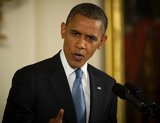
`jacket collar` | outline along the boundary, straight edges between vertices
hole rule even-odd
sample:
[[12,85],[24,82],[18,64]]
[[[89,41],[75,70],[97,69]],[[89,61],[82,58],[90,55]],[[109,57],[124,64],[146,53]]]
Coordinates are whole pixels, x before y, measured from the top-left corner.
[[67,78],[61,62],[60,57],[60,53],[58,53],[54,58],[56,63],[53,63],[56,65],[54,71],[53,69],[52,77],[51,75],[50,81],[52,84],[56,94],[57,94],[58,99],[60,103],[61,108],[65,109],[64,110],[64,121],[66,117],[66,119],[67,119],[69,123],[76,123],[76,114],[74,106],[74,102],[73,101],[71,92],[69,86]]
[[[65,72],[60,59],[60,54],[58,53],[55,57],[56,67],[54,68],[56,68],[53,72],[50,80],[56,93],[59,100],[61,107],[59,107],[64,109],[64,118],[66,118],[67,119],[69,123],[77,123],[75,107],[74,108],[74,104],[68,82]],[[90,103],[91,101],[90,108],[90,112],[89,121],[90,123],[94,122],[94,119],[100,117],[98,115],[100,111],[99,110],[99,106],[102,101],[101,101],[103,97],[102,98],[103,89],[103,85],[101,81],[98,78],[96,74],[93,70],[95,70],[94,68],[89,65],[88,66],[88,70],[90,78],[90,92],[91,98]],[[64,103],[61,103],[62,102]]]

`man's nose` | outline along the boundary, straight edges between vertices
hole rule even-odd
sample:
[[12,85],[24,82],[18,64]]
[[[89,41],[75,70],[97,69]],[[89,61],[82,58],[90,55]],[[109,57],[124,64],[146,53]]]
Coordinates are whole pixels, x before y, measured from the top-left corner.
[[77,39],[77,47],[83,49],[86,47],[86,43],[85,38],[81,37],[81,39],[80,37],[78,41]]

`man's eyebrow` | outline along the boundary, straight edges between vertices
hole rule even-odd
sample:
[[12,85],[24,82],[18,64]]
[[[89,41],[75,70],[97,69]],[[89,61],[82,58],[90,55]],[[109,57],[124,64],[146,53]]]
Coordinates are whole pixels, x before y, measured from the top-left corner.
[[73,33],[77,33],[81,34],[79,31],[72,29],[69,31]]
[[[93,40],[97,41],[97,37],[95,35],[89,34],[84,35],[87,37],[88,37]],[[82,34],[80,32],[74,29],[71,29],[70,31],[71,33]]]

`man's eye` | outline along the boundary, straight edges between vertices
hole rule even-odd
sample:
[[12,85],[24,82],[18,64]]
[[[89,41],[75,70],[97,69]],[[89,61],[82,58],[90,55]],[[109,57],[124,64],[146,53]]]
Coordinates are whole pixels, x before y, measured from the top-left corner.
[[89,41],[97,41],[97,38],[94,36],[86,36],[86,39]]
[[79,36],[81,34],[76,32],[74,34],[75,36]]
[[71,32],[72,35],[76,36],[80,36],[80,33],[76,32]]

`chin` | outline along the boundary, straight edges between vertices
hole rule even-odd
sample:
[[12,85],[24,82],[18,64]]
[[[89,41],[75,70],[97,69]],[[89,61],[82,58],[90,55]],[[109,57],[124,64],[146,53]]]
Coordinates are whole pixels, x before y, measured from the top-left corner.
[[70,66],[73,68],[80,68],[84,65],[82,64],[76,63],[78,64],[71,64]]

